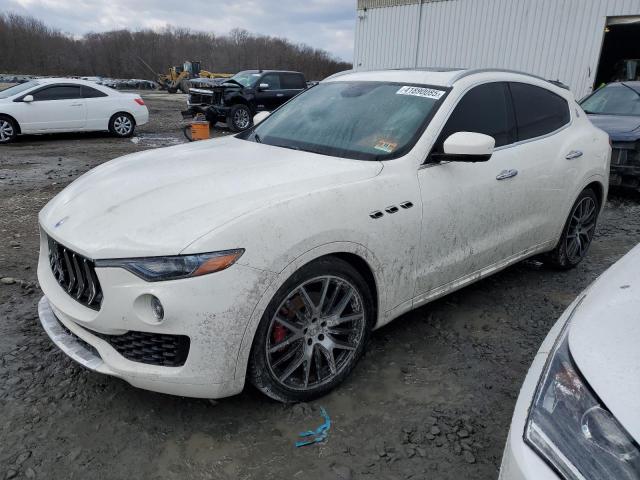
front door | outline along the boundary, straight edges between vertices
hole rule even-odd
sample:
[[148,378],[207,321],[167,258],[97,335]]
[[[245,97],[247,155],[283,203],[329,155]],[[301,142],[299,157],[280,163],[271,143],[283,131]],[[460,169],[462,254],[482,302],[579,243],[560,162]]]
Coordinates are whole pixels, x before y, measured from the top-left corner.
[[499,82],[485,84],[475,87],[464,94],[447,121],[432,151],[441,153],[444,142],[451,134],[462,131],[482,133],[495,137],[496,149],[489,161],[477,163],[454,162],[444,163],[427,163],[417,172],[423,206],[423,217],[417,267],[416,297],[419,302],[441,288],[446,289],[457,280],[480,271],[517,253],[518,226],[527,201],[520,192],[527,179],[518,174],[519,161],[516,149],[508,148],[516,140],[515,121],[507,85]]
[[283,103],[285,94],[281,88],[280,77],[278,73],[266,73],[260,80],[257,86],[256,101],[257,111],[263,111],[261,110],[271,111],[273,110]]
[[31,94],[34,100],[30,103],[22,102],[20,116],[17,120],[20,124],[24,133],[34,132],[61,131],[70,131],[83,129],[86,119],[86,101],[81,97],[79,85],[55,85],[43,88]]

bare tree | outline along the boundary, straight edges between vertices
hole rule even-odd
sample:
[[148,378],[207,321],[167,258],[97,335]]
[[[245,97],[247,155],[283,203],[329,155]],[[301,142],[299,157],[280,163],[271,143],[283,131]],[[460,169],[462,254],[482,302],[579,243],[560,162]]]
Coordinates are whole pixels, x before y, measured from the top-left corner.
[[288,69],[301,71],[310,79],[321,79],[335,72],[351,68],[351,64],[338,60],[325,50],[316,49],[304,44],[295,44],[284,38],[253,34],[243,29],[232,29],[228,35],[218,36],[212,33],[200,32],[182,28],[167,28],[161,31],[147,30],[132,31],[121,30],[87,34],[80,38],[74,38],[48,26],[35,18],[6,13],[0,16],[0,72],[40,75],[104,76],[119,78],[153,78],[152,72],[139,60],[143,59],[157,72],[164,72],[172,65],[180,65],[186,60],[198,60],[202,62],[202,67],[210,71],[232,73],[246,69]]

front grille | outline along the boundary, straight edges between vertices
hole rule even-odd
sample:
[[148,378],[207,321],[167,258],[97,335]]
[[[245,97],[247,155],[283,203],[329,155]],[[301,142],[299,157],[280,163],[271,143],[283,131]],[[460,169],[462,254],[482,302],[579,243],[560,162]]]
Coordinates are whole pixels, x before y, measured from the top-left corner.
[[100,308],[103,296],[100,284],[96,275],[94,262],[87,258],[76,253],[60,244],[50,237],[48,237],[48,254],[52,272],[58,283],[68,294],[80,303],[94,310],[99,310]]
[[213,93],[212,104],[215,105],[222,105],[223,101],[222,103],[223,92],[222,91],[214,90]]
[[203,95],[198,93],[190,93],[189,98],[189,102],[191,105],[195,105],[208,104],[211,100],[211,96],[207,95]]
[[612,157],[611,161],[612,165],[623,166],[640,166],[640,148],[633,142],[614,142],[612,148]]
[[108,335],[99,333],[92,331],[91,333],[100,338],[108,343],[125,358],[131,361],[153,365],[172,367],[178,367],[184,365],[187,358],[190,346],[190,340],[188,336],[150,333],[146,332],[130,331],[121,335]]

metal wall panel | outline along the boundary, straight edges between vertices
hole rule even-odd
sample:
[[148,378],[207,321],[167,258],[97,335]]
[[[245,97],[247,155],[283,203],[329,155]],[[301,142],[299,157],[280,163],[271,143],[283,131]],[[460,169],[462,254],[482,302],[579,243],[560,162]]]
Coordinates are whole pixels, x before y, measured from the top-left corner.
[[[430,66],[480,68],[492,67],[520,70],[563,82],[569,85],[578,98],[590,92],[598,65],[607,17],[617,16],[640,15],[640,0],[475,0],[417,1],[415,3],[358,10],[355,41],[354,68],[359,69],[422,67]],[[379,2],[393,4],[394,0],[367,0],[372,3]]]

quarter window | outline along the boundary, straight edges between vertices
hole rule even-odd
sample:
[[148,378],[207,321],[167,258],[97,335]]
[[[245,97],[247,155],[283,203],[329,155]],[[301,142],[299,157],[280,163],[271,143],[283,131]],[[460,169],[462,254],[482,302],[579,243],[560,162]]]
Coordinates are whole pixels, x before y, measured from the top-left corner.
[[485,134],[493,137],[496,142],[496,148],[515,142],[515,128],[512,111],[507,98],[506,84],[501,82],[484,84],[476,87],[466,93],[455,108],[444,127],[436,144],[434,152],[443,153],[443,143],[451,135],[458,132],[472,132]]
[[76,99],[80,98],[80,87],[71,85],[59,85],[45,88],[34,93],[33,96],[35,101],[61,100],[68,99]]
[[544,88],[522,83],[509,83],[516,117],[518,133],[518,140],[521,141],[546,135],[557,130],[570,122],[570,115],[568,103],[560,96]]
[[85,86],[84,85],[81,87],[82,91],[82,97],[85,98],[96,98],[105,97],[108,95],[107,94],[96,89],[91,87]]

